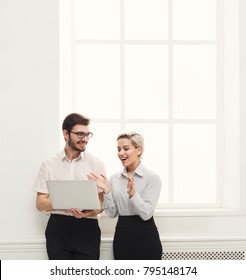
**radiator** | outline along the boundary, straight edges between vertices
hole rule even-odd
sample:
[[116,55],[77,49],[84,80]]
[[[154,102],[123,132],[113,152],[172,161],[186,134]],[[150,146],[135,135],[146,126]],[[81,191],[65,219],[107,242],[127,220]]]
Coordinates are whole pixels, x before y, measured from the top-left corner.
[[163,252],[162,259],[165,260],[245,260],[245,256],[246,256],[245,250],[226,250],[224,251],[175,251]]

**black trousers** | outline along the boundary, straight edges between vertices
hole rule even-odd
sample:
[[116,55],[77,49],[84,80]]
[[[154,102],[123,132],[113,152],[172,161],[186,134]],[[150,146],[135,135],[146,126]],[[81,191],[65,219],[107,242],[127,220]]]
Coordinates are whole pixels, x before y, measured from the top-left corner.
[[50,260],[98,260],[100,256],[100,246],[101,232],[98,223],[98,219],[90,219],[86,218],[78,219],[72,216],[69,216],[52,214],[49,219],[46,229],[45,233],[46,239],[46,245],[48,256]]
[[162,246],[157,228],[154,221],[153,217],[146,221],[142,220],[139,216],[119,216],[119,218],[116,227],[113,244],[114,259],[119,260],[157,260],[162,258]]

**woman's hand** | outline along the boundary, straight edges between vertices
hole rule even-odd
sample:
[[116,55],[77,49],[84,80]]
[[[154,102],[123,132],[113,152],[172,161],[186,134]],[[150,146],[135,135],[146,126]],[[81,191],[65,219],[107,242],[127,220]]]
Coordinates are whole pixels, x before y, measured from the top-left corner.
[[91,173],[88,175],[87,176],[89,180],[94,180],[96,183],[98,188],[102,189],[105,194],[109,193],[110,189],[108,180],[107,180],[106,176],[105,176],[102,174],[99,175],[101,176],[97,176],[97,175],[93,173]]
[[135,195],[136,192],[135,187],[135,183],[133,177],[128,177],[128,185],[127,192],[130,198]]

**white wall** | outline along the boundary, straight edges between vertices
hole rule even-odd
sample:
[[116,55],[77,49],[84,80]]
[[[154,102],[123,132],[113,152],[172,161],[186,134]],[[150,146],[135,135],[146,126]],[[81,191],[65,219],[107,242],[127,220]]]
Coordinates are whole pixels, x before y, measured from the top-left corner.
[[42,233],[44,218],[35,209],[35,194],[32,190],[33,183],[42,159],[55,151],[59,144],[59,134],[60,130],[59,115],[59,35],[58,1],[54,0],[10,0],[8,1],[0,1],[0,82],[1,162],[0,174],[1,182],[1,191],[0,216],[1,220],[0,233],[0,241],[8,239],[12,240],[33,238]]
[[[1,138],[0,176],[1,180],[0,227],[0,258],[45,258],[44,233],[47,217],[35,210],[35,194],[32,190],[32,186],[42,160],[58,150],[61,130],[59,118],[59,0],[9,0],[0,2],[0,104]],[[246,243],[246,146],[246,51],[246,2],[241,0],[240,43],[240,62],[241,120],[241,205],[242,211],[236,215],[201,215],[196,217],[182,213],[178,216],[165,214],[165,216],[156,215],[156,219],[163,242],[166,247],[173,243],[178,249],[180,242],[198,241],[202,242],[213,241],[217,242],[230,241],[230,246],[235,247]],[[100,220],[101,229],[104,236],[111,236],[114,231],[115,220],[103,216]]]

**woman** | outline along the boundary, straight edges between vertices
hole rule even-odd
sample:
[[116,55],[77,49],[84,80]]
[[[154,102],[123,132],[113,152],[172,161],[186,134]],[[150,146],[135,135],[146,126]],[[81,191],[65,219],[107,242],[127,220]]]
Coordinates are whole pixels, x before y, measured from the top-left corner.
[[122,133],[117,137],[118,149],[118,156],[121,161],[123,166],[123,170],[111,176],[109,183],[103,174],[99,177],[91,173],[88,178],[97,182],[98,187],[102,189],[104,193],[104,205],[107,209],[105,211],[109,217],[114,217],[118,215],[118,219],[114,236],[113,245],[114,258],[117,260],[127,260],[131,259],[140,260],[161,259],[162,253],[162,247],[157,229],[153,218],[153,214],[159,198],[161,187],[161,181],[158,175],[145,167],[141,162],[144,146],[143,137],[137,133]]

